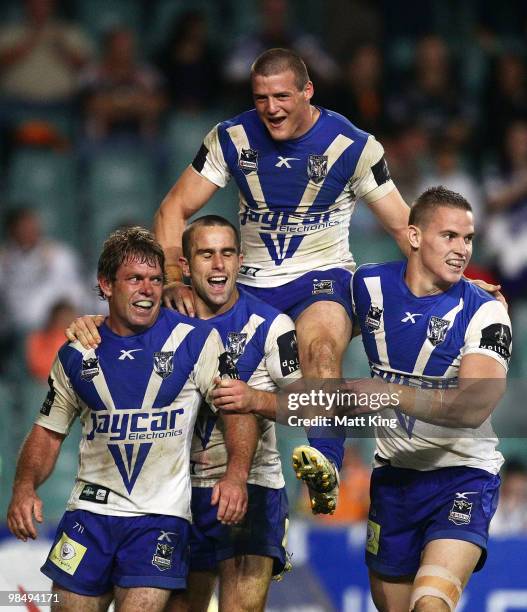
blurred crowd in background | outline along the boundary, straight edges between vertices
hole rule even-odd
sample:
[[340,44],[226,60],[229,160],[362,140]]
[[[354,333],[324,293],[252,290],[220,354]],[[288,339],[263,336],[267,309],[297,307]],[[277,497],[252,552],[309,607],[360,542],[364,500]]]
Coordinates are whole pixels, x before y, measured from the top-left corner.
[[[517,0],[429,0],[392,2],[388,0],[54,0],[3,0],[0,10],[0,192],[2,242],[0,246],[0,287],[4,305],[0,322],[0,430],[2,479],[9,478],[16,450],[44,396],[48,370],[56,350],[64,342],[63,328],[78,313],[105,312],[95,293],[95,264],[104,236],[121,224],[150,224],[163,195],[194,156],[204,135],[215,123],[252,107],[248,76],[251,63],[260,52],[271,47],[292,47],[304,58],[315,86],[314,103],[338,111],[382,142],[393,179],[409,205],[425,187],[440,183],[463,194],[474,207],[477,232],[475,254],[469,275],[501,284],[509,303],[515,336],[510,377],[520,381],[527,373],[527,3]],[[500,508],[494,524],[495,533],[527,531],[527,449],[522,438],[503,440],[507,459]],[[368,506],[369,454],[372,445],[363,440],[349,445],[339,508],[334,521],[348,522],[365,519]],[[352,219],[351,248],[358,263],[399,258],[400,253],[360,202]],[[208,209],[236,222],[237,200],[232,186],[217,193]],[[349,359],[348,375],[364,375],[368,366],[358,351]],[[293,508],[307,512],[306,499],[293,497]]]

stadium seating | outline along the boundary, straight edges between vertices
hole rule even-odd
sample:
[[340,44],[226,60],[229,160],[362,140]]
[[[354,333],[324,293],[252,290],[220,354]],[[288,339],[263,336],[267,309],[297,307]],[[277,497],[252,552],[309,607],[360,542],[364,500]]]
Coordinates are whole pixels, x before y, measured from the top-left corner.
[[40,212],[46,232],[55,237],[75,244],[78,239],[79,222],[78,217],[78,207],[76,185],[76,166],[74,158],[69,154],[49,151],[29,149],[19,149],[14,152],[8,168],[6,196],[9,203],[13,206],[29,204]]
[[158,205],[159,195],[155,170],[151,159],[145,152],[128,150],[120,152],[109,151],[98,154],[89,164],[86,176],[86,186],[84,192],[86,200],[85,205],[88,217],[87,226],[90,238],[89,253],[93,255],[98,253],[106,236],[119,225],[135,223],[151,226],[154,213]]
[[77,21],[84,30],[97,42],[99,42],[104,33],[116,26],[124,26],[140,32],[143,21],[143,6],[141,2],[131,2],[128,0],[75,0],[75,10]]

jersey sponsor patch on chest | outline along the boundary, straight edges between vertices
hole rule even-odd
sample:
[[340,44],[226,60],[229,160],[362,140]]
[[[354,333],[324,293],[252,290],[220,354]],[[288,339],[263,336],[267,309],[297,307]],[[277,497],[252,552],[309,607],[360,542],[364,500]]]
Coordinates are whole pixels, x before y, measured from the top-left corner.
[[245,175],[247,175],[258,170],[258,152],[254,149],[250,148],[244,149],[242,147],[240,154],[238,164],[239,167]]
[[97,356],[87,357],[82,360],[81,372],[80,376],[82,380],[87,382],[91,381],[94,377],[98,375],[100,371],[99,366],[99,360]]
[[368,330],[372,333],[380,328],[383,311],[383,308],[377,306],[371,303],[365,319],[366,326]]

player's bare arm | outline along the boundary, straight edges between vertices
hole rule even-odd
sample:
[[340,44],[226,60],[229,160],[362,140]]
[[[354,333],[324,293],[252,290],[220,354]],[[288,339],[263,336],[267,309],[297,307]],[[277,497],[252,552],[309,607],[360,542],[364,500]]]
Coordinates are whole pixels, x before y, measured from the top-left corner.
[[[455,428],[479,428],[491,414],[505,392],[506,384],[506,372],[502,365],[492,358],[481,354],[469,354],[462,358],[459,371],[459,388],[447,389],[422,389],[391,383],[387,384],[379,378],[351,381],[345,385],[346,390],[358,394],[386,393],[393,397],[397,397],[397,409],[405,414],[434,425]],[[353,414],[373,411],[366,407],[351,410]]]
[[405,256],[409,256],[410,246],[408,242],[407,233],[409,214],[410,209],[403,199],[397,188],[394,189],[379,199],[373,202],[369,205],[372,211],[381,225],[395,240]]
[[243,414],[252,413],[271,420],[276,420],[276,413],[278,404],[277,395],[272,392],[259,390],[252,387],[240,380],[223,378],[217,380],[217,386],[212,394],[215,407],[224,412],[231,413],[241,413]]
[[248,497],[246,484],[259,436],[259,428],[256,419],[253,415],[223,414],[224,436],[228,459],[225,473],[214,486],[211,501],[211,505],[218,505],[218,512],[217,517],[223,524],[235,524],[241,521],[247,510]]
[[59,454],[64,435],[45,428],[35,424],[23,444],[17,465],[12,497],[8,510],[7,521],[10,530],[19,540],[26,541],[28,537],[34,540],[37,536],[37,531],[33,521],[33,517],[40,524],[43,520],[42,502],[35,490],[49,477],[53,469],[57,458]]
[[207,203],[218,189],[218,187],[195,171],[190,165],[170,190],[162,202],[154,218],[154,229],[156,237],[163,247],[166,258],[165,267],[169,283],[165,289],[163,301],[168,308],[174,305],[180,313],[195,316],[194,300],[190,289],[182,283],[182,272],[179,262],[182,253],[181,244],[182,236],[187,220]]

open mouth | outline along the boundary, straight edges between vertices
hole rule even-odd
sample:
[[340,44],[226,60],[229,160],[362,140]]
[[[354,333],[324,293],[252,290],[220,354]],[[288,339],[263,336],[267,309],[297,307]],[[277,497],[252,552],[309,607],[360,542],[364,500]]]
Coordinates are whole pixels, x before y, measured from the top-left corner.
[[213,276],[208,279],[208,283],[210,287],[217,291],[222,291],[224,288],[226,284],[227,280],[227,276],[223,275],[216,275],[218,276]]
[[140,300],[133,303],[133,306],[137,308],[142,311],[147,312],[151,310],[154,306],[154,302],[151,300],[144,299],[146,300]]
[[286,118],[287,117],[284,116],[280,117],[275,117],[269,118],[267,119],[270,125],[274,128],[278,128],[285,122]]

